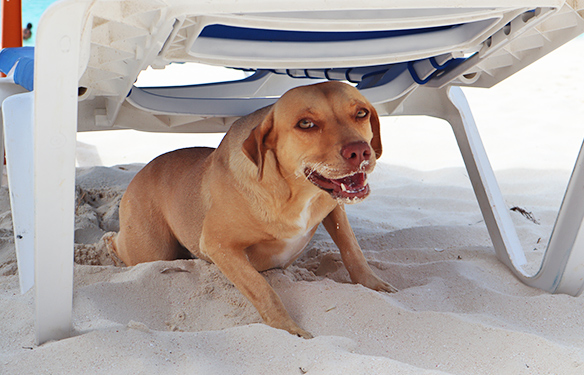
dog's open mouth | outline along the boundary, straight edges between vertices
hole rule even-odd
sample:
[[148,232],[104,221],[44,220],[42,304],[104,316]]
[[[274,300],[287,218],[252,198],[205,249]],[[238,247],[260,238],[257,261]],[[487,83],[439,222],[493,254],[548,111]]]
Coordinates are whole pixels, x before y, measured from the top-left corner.
[[330,193],[333,198],[340,199],[351,202],[357,200],[363,199],[369,194],[370,190],[367,180],[367,174],[363,172],[358,172],[352,175],[337,179],[329,179],[312,170],[306,170],[305,173],[309,181],[318,187]]

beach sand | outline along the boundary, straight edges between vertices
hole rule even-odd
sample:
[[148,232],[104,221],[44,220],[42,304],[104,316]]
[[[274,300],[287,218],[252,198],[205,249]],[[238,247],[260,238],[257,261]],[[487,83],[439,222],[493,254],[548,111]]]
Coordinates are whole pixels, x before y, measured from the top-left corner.
[[[383,118],[382,128],[384,154],[371,178],[372,194],[365,202],[346,207],[353,229],[375,273],[398,288],[398,294],[379,293],[350,283],[335,245],[321,227],[303,255],[288,269],[264,272],[294,319],[316,337],[308,341],[262,324],[258,313],[213,265],[199,260],[148,263],[126,268],[114,266],[95,244],[105,232],[118,229],[117,206],[127,184],[143,164],[164,151],[197,144],[216,145],[221,136],[149,134],[126,131],[78,134],[77,201],[74,304],[74,337],[38,346],[34,343],[33,292],[19,293],[7,188],[0,190],[0,374],[427,374],[584,374],[584,299],[548,293],[522,285],[496,257],[454,139],[446,123],[425,117]],[[584,73],[584,40],[576,40],[493,88],[465,90],[487,150],[509,207],[518,206],[533,214],[537,224],[516,212],[511,212],[532,270],[536,270],[549,238],[569,175],[584,135],[584,88],[580,83]]]

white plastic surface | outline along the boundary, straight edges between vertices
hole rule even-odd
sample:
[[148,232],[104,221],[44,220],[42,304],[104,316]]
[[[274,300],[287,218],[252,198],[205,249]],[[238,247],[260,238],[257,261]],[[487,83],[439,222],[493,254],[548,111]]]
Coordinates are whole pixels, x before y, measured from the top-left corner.
[[11,209],[13,222],[20,288],[22,294],[34,286],[34,226],[33,163],[32,127],[33,123],[33,93],[25,93],[11,96],[2,103],[2,111],[4,123],[9,125],[4,130],[7,174],[9,186]]
[[34,182],[33,186],[35,237],[35,317],[36,337],[38,343],[71,336],[72,330],[73,260],[75,149],[76,143],[78,76],[80,61],[81,33],[87,1],[70,1],[56,4],[48,9],[41,18],[37,33],[35,57],[34,124],[33,130],[34,160]]
[[26,92],[26,90],[20,86],[15,84],[11,76],[9,75],[6,77],[0,77],[0,155],[4,155],[4,149],[5,143],[3,137],[4,126],[3,125],[3,120],[1,114],[2,112],[1,107],[4,100],[9,97],[13,95]]

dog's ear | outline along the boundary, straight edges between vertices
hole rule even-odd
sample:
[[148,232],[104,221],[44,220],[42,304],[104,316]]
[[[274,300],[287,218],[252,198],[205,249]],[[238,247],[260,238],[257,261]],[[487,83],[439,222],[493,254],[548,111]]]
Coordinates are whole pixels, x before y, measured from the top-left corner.
[[270,136],[273,128],[273,110],[271,110],[260,124],[253,129],[247,139],[244,141],[242,146],[244,154],[258,167],[258,180],[262,180],[263,176],[264,162],[267,150],[273,148],[272,140]]
[[373,133],[373,137],[371,141],[371,146],[375,153],[376,159],[379,159],[382,153],[382,146],[380,130],[380,124],[379,117],[375,109],[371,106],[370,120],[371,128]]

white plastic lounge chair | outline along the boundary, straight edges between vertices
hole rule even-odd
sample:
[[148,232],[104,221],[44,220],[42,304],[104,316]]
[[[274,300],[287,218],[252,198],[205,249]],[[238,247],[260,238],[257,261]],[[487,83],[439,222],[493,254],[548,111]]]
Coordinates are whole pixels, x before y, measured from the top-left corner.
[[[584,21],[577,1],[547,0],[467,1],[462,9],[459,1],[445,0],[439,2],[373,0],[356,5],[354,1],[313,0],[257,2],[250,0],[211,2],[184,0],[66,0],[49,7],[39,25],[35,55],[34,93],[16,94],[1,90],[6,138],[9,178],[22,291],[31,287],[34,268],[36,330],[38,343],[71,335],[74,209],[75,131],[102,129],[131,128],[148,131],[195,132],[225,131],[237,118],[276,100],[288,88],[318,79],[338,79],[352,81],[374,103],[381,115],[423,114],[442,118],[451,123],[497,255],[524,283],[549,291],[579,295],[584,285],[584,248],[580,232],[584,214],[584,201],[576,192],[584,182],[582,153],[578,159],[541,269],[534,277],[524,274],[525,258],[475,126],[472,115],[459,86],[491,87],[584,31]],[[243,81],[187,87],[137,88],[132,85],[141,70],[184,60],[251,70],[255,73]],[[13,173],[15,162],[20,173]]]

